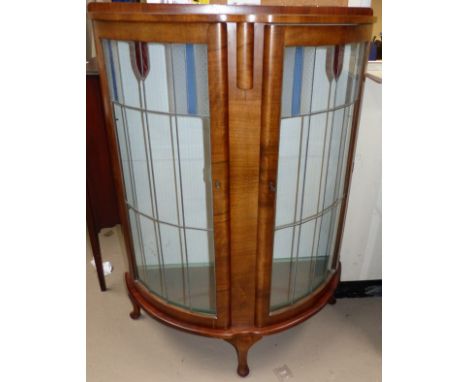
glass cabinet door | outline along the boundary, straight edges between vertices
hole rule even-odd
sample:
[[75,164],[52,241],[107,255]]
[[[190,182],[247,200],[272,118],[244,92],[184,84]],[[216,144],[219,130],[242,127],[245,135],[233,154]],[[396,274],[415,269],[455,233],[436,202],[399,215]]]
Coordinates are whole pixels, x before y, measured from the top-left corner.
[[341,214],[346,196],[345,183],[350,155],[351,133],[356,106],[358,102],[362,71],[365,60],[367,34],[346,26],[274,26],[266,28],[265,47],[265,67],[271,75],[265,78],[263,106],[260,202],[260,246],[260,259],[271,266],[270,278],[260,278],[259,288],[265,290],[269,300],[258,309],[260,323],[279,312],[278,316],[286,314],[284,309],[302,301],[319,289],[336,270],[333,262]]
[[[133,250],[134,277],[161,300],[194,313],[222,317],[223,313],[217,311],[216,275],[215,268],[216,249],[221,248],[216,243],[215,227],[222,228],[215,220],[214,205],[222,206],[227,196],[223,182],[227,183],[223,168],[227,166],[222,150],[225,146],[222,134],[212,132],[212,121],[220,125],[219,114],[213,118],[210,114],[210,86],[215,87],[221,85],[209,81],[209,75],[219,79],[219,73],[209,74],[210,70],[217,70],[223,63],[209,63],[209,43],[167,43],[119,40],[107,38],[101,40],[105,61],[109,97],[112,108],[118,153],[123,181],[124,201],[128,216],[129,235]],[[212,153],[213,138],[215,145],[216,164]],[[215,126],[222,132],[224,126]],[[217,213],[223,218],[223,210]]]
[[342,204],[345,169],[347,161],[352,120],[364,50],[364,43],[352,43],[335,46],[292,46],[284,48],[281,111],[275,213],[272,278],[270,306],[272,310],[294,303],[314,291],[328,276],[337,231],[339,212]]

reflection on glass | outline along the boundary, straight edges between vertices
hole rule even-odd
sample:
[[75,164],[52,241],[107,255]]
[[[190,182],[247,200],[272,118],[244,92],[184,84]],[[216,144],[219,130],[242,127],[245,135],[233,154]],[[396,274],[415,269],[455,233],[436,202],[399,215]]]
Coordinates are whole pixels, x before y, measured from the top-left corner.
[[164,44],[103,40],[110,96],[113,104],[116,129],[133,245],[139,280],[160,297],[190,310],[212,314],[216,313],[215,305],[213,215],[211,187],[210,138],[207,49],[206,45],[196,44]]
[[283,85],[275,217],[275,225],[270,309],[275,310],[294,303],[319,287],[330,272],[331,262],[337,230],[338,220],[343,195],[344,181],[353,111],[357,96],[363,62],[364,44],[349,44],[342,46],[307,47],[286,47],[284,53]]

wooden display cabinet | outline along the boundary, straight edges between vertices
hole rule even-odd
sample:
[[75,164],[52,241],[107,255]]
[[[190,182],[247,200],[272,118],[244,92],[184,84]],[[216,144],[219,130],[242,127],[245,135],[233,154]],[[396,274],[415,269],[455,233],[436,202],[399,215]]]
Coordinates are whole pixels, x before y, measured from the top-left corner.
[[125,278],[133,310],[130,317],[139,318],[141,308],[152,317],[172,327],[196,334],[224,339],[235,347],[238,357],[238,375],[248,375],[247,354],[250,347],[263,336],[282,331],[303,321],[334,300],[333,295],[340,278],[339,252],[352,168],[365,66],[374,19],[371,8],[233,6],[94,3],[89,5],[88,12],[93,24],[120,215],[130,268]]

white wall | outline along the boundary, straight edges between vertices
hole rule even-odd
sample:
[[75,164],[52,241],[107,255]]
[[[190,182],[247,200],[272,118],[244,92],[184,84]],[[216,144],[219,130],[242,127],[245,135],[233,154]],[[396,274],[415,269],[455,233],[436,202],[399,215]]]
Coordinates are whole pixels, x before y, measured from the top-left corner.
[[348,2],[348,6],[351,7],[370,7],[371,5],[372,0],[349,0]]
[[[352,178],[349,203],[341,251],[342,274],[341,281],[354,281],[359,280],[382,279],[382,252],[381,248],[382,240],[382,211],[381,152],[381,144],[382,130],[381,125],[382,85],[371,80],[366,79],[356,152],[354,171]],[[374,3],[370,0],[348,0],[348,6],[355,7],[369,7]],[[373,12],[375,16],[381,17],[381,11],[376,13],[381,7]]]
[[381,249],[382,235],[382,201],[381,141],[382,135],[381,113],[382,101],[382,85],[366,77],[356,151],[355,162],[351,183],[349,202],[341,251],[342,275],[342,281],[348,281],[378,279],[382,279],[382,253]]

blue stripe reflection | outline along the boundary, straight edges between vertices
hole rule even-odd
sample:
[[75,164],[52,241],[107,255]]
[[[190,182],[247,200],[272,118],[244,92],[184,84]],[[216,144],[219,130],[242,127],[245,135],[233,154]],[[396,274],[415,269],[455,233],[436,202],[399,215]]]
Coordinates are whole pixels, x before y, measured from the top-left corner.
[[193,44],[186,44],[186,65],[187,87],[187,110],[188,114],[197,114],[197,100],[196,81],[195,64],[194,49]]
[[292,99],[291,114],[296,115],[300,114],[300,107],[301,101],[300,103],[301,96],[303,64],[304,54],[303,47],[296,47],[295,56],[294,69],[293,80]]
[[109,40],[106,40],[109,57],[110,67],[111,71],[112,85],[114,95],[114,99],[118,102],[119,102],[117,88],[115,72],[114,65],[112,50],[111,43]]

